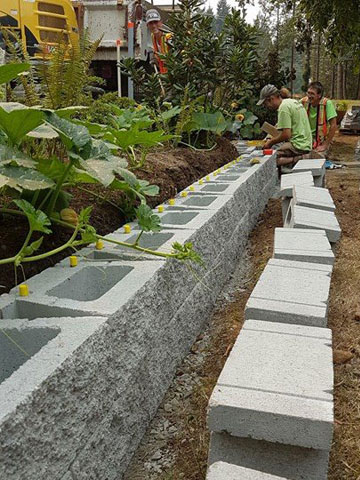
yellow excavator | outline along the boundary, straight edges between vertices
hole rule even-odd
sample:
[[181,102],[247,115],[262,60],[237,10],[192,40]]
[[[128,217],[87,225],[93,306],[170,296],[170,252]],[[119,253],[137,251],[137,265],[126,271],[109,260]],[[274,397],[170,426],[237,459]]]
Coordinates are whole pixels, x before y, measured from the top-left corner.
[[[0,27],[5,27],[11,31],[17,32],[22,41],[23,45],[31,56],[43,55],[43,52],[51,54],[52,48],[58,44],[60,38],[65,41],[70,45],[76,45],[79,39],[77,20],[74,9],[70,0],[48,0],[44,1],[36,0],[0,0]],[[3,42],[0,30],[0,47]]]

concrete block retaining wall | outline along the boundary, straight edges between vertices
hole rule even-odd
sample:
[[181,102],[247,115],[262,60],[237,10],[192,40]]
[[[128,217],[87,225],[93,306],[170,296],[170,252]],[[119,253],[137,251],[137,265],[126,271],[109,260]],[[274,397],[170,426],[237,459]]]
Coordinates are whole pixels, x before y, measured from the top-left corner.
[[[245,311],[245,323],[232,350],[210,398],[208,410],[208,424],[211,434],[207,480],[245,480],[287,479],[292,480],[323,480],[327,479],[328,459],[332,441],[333,421],[333,370],[331,344],[331,331],[327,328],[327,308],[334,257],[334,243],[339,239],[341,231],[334,212],[335,208],[328,190],[314,186],[313,177],[323,176],[323,160],[311,160],[313,169],[307,172],[305,167],[311,161],[298,162],[297,173],[282,176],[281,191],[287,209],[284,213],[286,228],[275,229],[274,255],[265,268],[247,303]],[[318,178],[317,184],[323,184],[323,179]],[[315,168],[317,163],[321,163],[320,169]],[[299,220],[300,213],[304,213],[303,218]]]
[[[16,289],[0,298],[0,328],[16,338],[25,352],[22,357],[14,345],[7,345],[4,356],[10,359],[6,365],[6,378],[0,385],[0,477],[9,480],[63,480],[120,479],[173,377],[176,368],[202,329],[218,295],[244,249],[249,234],[272,191],[276,181],[275,157],[264,157],[260,164],[252,166],[245,159],[240,166],[226,169],[220,184],[213,175],[207,186],[225,185],[221,192],[209,193],[198,185],[185,197],[177,196],[175,208],[166,205],[163,214],[165,229],[157,235],[142,235],[142,241],[169,252],[172,242],[192,241],[206,263],[206,268],[194,267],[193,273],[182,263],[172,260],[165,260],[111,246],[99,251],[87,247],[80,252],[78,268],[70,268],[67,259],[29,280],[30,297],[19,297]],[[128,241],[137,231],[138,225],[133,222],[131,234],[124,234],[121,229],[109,236]],[[196,200],[203,205],[188,205],[185,200]]]

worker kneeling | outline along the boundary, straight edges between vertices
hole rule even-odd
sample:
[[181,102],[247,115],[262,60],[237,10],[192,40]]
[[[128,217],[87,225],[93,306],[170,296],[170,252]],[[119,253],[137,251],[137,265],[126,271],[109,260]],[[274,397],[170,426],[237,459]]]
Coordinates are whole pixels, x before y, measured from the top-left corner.
[[263,105],[269,109],[278,111],[277,129],[282,131],[277,136],[267,141],[263,147],[267,149],[274,145],[285,142],[277,151],[277,166],[287,165],[291,167],[306,154],[310,152],[312,148],[312,134],[307,114],[305,109],[299,101],[289,98],[283,99],[278,89],[273,85],[268,85],[264,86],[260,93],[260,99],[257,104]]

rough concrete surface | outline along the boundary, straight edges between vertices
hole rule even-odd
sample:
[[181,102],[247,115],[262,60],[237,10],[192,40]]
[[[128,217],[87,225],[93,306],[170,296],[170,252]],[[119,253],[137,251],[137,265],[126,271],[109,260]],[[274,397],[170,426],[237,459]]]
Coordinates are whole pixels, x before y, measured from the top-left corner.
[[208,424],[210,431],[223,432],[235,436],[329,451],[332,442],[333,408],[333,379],[331,333],[329,329],[262,321],[247,320],[244,325],[218,380],[209,402]]

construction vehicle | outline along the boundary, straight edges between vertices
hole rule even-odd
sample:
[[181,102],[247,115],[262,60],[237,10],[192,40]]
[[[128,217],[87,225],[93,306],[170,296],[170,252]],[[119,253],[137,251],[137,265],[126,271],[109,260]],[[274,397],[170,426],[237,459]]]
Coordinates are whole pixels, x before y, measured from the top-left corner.
[[[163,23],[166,24],[172,10],[165,10],[144,0],[73,0],[73,5],[78,19],[79,30],[87,30],[90,40],[94,41],[101,38],[101,42],[94,57],[92,65],[95,74],[105,80],[107,90],[117,90],[117,44],[120,44],[121,58],[130,56],[138,60],[140,64],[152,71],[152,67],[148,64],[149,54],[152,50],[152,40],[145,21],[146,10],[155,8],[160,12]],[[122,94],[128,94],[128,79],[122,75]]]
[[[31,57],[43,56],[45,52],[51,54],[51,50],[56,46],[61,38],[66,40],[70,46],[76,44],[79,40],[79,32],[86,30],[90,40],[94,41],[101,38],[101,42],[93,60],[92,65],[94,74],[105,80],[107,90],[121,90],[123,95],[129,94],[127,77],[118,73],[119,58],[130,56],[142,62],[145,67],[151,69],[148,62],[149,53],[152,49],[151,38],[144,19],[146,10],[155,6],[144,0],[0,0],[0,26],[4,27],[17,33]],[[168,11],[157,7],[165,24],[170,14],[170,6]],[[0,49],[4,47],[0,29]]]
[[[20,38],[23,45],[31,56],[43,55],[43,51],[50,53],[52,48],[59,42],[59,39],[64,40],[71,45],[77,44],[79,38],[77,21],[74,9],[70,0],[48,0],[44,1],[36,0],[1,0],[0,5],[0,26],[17,33]],[[0,39],[0,47],[4,46],[2,36]]]

